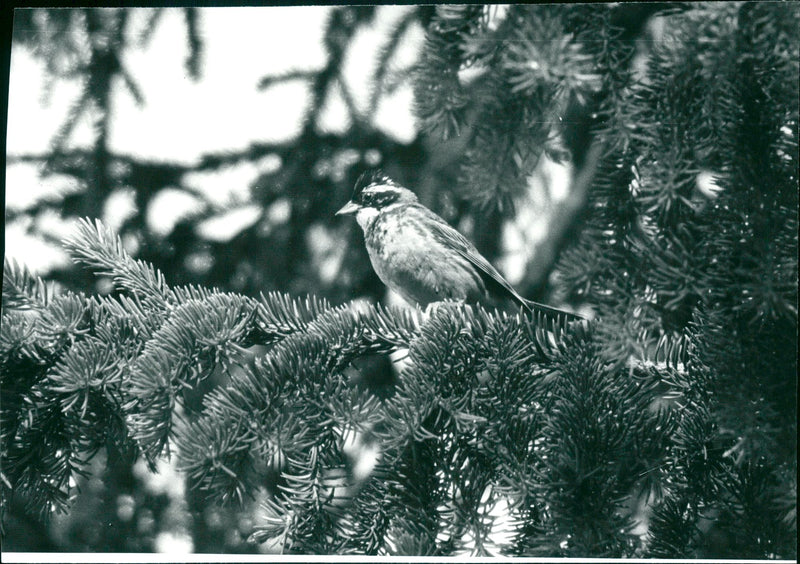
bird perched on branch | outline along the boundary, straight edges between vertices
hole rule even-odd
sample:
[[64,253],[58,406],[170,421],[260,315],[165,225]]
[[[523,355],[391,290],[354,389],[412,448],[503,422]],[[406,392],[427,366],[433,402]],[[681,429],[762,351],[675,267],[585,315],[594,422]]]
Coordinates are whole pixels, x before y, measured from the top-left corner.
[[581,318],[576,314],[527,300],[521,296],[479,252],[471,242],[437,215],[421,204],[413,192],[401,186],[379,171],[368,171],[357,179],[351,200],[337,211],[336,215],[354,214],[363,231],[367,250],[375,272],[384,283],[410,303],[425,307],[431,303],[449,300],[478,303],[498,308],[510,301],[522,306],[528,311],[544,315],[553,320],[567,321]]

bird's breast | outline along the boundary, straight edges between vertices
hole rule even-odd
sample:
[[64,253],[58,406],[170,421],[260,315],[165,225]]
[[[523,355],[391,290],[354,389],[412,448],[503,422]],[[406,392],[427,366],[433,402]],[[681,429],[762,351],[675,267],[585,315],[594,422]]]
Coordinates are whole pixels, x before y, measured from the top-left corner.
[[381,280],[408,301],[424,306],[432,302],[446,300],[459,300],[478,301],[485,292],[483,283],[473,265],[456,252],[426,227],[429,218],[411,206],[399,206],[385,211],[373,219],[365,234],[366,246],[374,269]]

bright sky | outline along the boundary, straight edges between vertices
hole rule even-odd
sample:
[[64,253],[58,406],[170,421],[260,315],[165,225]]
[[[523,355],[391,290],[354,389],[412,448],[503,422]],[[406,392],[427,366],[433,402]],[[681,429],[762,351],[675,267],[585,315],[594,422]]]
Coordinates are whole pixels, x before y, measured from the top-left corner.
[[[243,149],[255,141],[278,141],[293,138],[301,129],[300,119],[309,93],[301,80],[259,91],[256,87],[262,76],[298,69],[319,69],[326,61],[320,37],[330,6],[202,8],[199,23],[204,42],[201,80],[194,82],[183,67],[188,50],[183,15],[176,9],[165,10],[148,44],[128,51],[123,62],[141,90],[145,102],[140,108],[124,85],[116,83],[112,103],[114,112],[109,142],[113,151],[149,159],[193,164],[205,153]],[[78,81],[57,81],[48,99],[44,99],[44,67],[26,49],[12,48],[7,139],[9,155],[43,154],[80,92]],[[6,223],[6,253],[38,273],[46,272],[54,263],[67,260],[59,248],[33,238],[28,232],[33,224],[60,237],[72,228],[54,215]],[[411,6],[382,6],[374,25],[357,36],[352,50],[347,54],[344,73],[358,106],[365,107],[367,95],[367,81],[378,47],[391,25]],[[247,207],[248,184],[264,170],[277,164],[267,159],[261,163],[248,163],[219,172],[185,179],[192,188],[214,199],[217,205]],[[41,179],[34,165],[16,164],[6,168],[6,207],[21,211],[42,197],[53,197],[80,187],[68,177]],[[416,134],[410,86],[404,85],[379,107],[374,125],[400,140],[409,142]],[[158,209],[148,210],[148,220],[154,229],[168,232],[180,215],[197,209],[197,201],[177,190],[162,197]],[[348,126],[343,101],[333,96],[325,106],[321,121],[325,129],[340,131]],[[394,64],[405,67],[416,58],[423,36],[422,28],[414,27],[404,38]],[[132,208],[132,193],[123,191],[113,195],[105,217],[111,224],[120,222]],[[92,137],[90,120],[82,120],[70,138],[70,146],[87,146]],[[137,38],[150,9],[135,9],[129,32]],[[233,215],[243,221],[250,217],[246,209]]]

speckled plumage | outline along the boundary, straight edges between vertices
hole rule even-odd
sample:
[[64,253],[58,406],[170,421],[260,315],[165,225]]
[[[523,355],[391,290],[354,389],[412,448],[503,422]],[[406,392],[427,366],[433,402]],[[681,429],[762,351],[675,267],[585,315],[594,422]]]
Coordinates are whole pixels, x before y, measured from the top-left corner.
[[367,249],[373,266],[380,279],[409,302],[425,306],[432,302],[451,300],[474,302],[483,301],[486,296],[486,287],[474,266],[465,258],[452,251],[444,240],[429,229],[430,222],[442,222],[438,217],[418,203],[408,203],[391,206],[378,215],[368,226],[364,233]]

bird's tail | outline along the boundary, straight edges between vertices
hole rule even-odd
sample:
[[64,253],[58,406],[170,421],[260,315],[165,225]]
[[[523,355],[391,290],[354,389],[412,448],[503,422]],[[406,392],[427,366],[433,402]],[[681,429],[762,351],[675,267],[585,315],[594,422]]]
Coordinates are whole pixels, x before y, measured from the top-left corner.
[[586,318],[578,314],[562,309],[557,308],[529,300],[523,298],[521,303],[534,317],[538,325],[544,326],[551,330],[562,329],[566,327],[568,323],[576,321],[585,320]]

